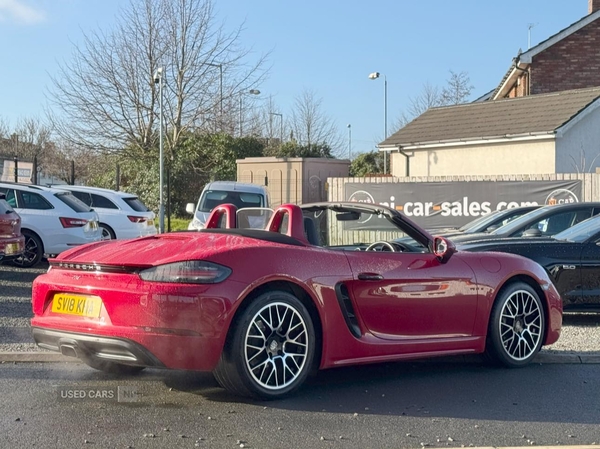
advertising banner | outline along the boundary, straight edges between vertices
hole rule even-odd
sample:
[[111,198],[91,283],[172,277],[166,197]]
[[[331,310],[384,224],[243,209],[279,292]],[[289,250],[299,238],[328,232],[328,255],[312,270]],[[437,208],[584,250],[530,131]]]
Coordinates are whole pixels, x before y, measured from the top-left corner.
[[[345,183],[345,201],[382,204],[400,211],[420,225],[429,229],[452,227],[459,227],[481,216],[496,210],[531,205],[551,205],[576,202],[582,199],[582,184],[580,180],[569,180],[565,181],[471,181],[408,183]],[[378,229],[378,220],[370,220],[366,222],[346,223],[353,229]]]
[[[17,179],[19,183],[25,183],[29,184],[32,182],[33,164],[34,163],[28,162],[19,161],[17,167]],[[15,182],[14,170],[15,166],[14,161],[10,160],[4,160],[2,167],[0,181],[9,182]],[[2,162],[0,159],[0,163]]]

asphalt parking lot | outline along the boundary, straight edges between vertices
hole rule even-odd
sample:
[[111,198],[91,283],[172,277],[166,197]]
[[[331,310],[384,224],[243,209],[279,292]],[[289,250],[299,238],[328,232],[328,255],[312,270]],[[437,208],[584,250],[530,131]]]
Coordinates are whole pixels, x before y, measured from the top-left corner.
[[[32,315],[30,302],[31,298],[31,286],[34,279],[39,275],[47,271],[49,265],[45,262],[34,268],[24,269],[0,263],[0,352],[34,352],[41,351],[33,342],[30,332],[29,321]],[[569,356],[573,355],[590,356],[594,358],[600,358],[600,314],[573,314],[567,313],[564,317],[564,324],[561,337],[558,342],[551,346],[545,347],[543,352],[553,354]]]

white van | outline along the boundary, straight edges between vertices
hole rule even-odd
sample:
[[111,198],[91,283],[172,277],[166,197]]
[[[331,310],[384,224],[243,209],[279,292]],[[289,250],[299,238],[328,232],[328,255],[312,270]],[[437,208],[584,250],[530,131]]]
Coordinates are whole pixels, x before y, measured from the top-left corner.
[[204,188],[197,204],[189,203],[185,206],[187,212],[194,215],[194,217],[188,226],[188,230],[196,230],[203,229],[206,221],[213,208],[222,204],[234,204],[238,209],[245,208],[266,208],[270,207],[268,192],[265,186],[231,181],[217,181],[207,184]]

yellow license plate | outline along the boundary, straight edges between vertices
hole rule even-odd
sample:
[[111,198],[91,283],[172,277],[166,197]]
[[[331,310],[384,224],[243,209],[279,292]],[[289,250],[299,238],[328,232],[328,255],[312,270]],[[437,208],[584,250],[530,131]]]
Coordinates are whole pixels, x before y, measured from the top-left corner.
[[10,255],[17,254],[19,251],[20,250],[19,245],[18,243],[10,243],[12,244],[8,244],[5,248],[5,253],[7,256]]
[[99,318],[102,304],[102,299],[96,296],[80,295],[65,293],[58,293],[54,295],[52,306],[52,312],[79,316]]
[[154,220],[150,219],[148,221],[147,219],[148,226],[154,226]]

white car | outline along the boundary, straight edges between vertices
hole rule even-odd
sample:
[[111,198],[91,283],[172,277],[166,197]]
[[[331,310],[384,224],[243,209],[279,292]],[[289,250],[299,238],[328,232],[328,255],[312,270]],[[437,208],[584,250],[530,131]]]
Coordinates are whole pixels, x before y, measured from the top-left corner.
[[68,190],[80,200],[95,210],[99,217],[99,226],[101,230],[103,240],[116,239],[127,239],[157,234],[157,229],[155,225],[155,213],[149,210],[136,195],[119,191],[95,187],[67,185],[61,185],[56,188]]
[[21,231],[25,238],[25,250],[22,256],[12,262],[23,267],[31,267],[39,263],[43,257],[56,255],[66,250],[79,245],[90,243],[100,240],[101,234],[98,225],[98,215],[88,206],[80,201],[69,192],[60,189],[31,185],[1,182],[0,191],[5,194],[7,203],[12,206],[21,218]]
[[214,181],[205,186],[200,196],[197,204],[189,203],[186,206],[186,212],[195,216],[188,226],[188,230],[199,230],[205,228],[205,223],[213,208],[222,204],[234,204],[238,209],[247,208],[270,208],[269,194],[266,187],[261,185],[228,181]]

